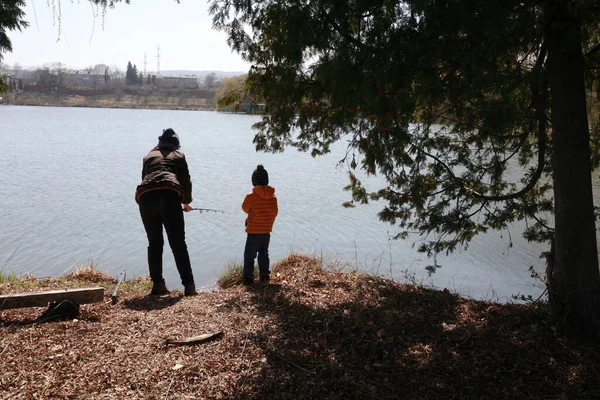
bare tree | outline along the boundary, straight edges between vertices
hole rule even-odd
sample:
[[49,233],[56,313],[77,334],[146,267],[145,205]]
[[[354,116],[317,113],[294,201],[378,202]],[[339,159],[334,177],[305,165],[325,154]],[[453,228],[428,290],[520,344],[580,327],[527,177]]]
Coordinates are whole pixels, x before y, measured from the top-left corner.
[[65,75],[66,67],[62,62],[53,62],[51,63],[45,64],[44,66],[50,73],[51,74],[55,76],[56,86],[60,88],[63,83]]
[[[15,62],[12,69],[15,77],[21,77],[23,69],[22,65],[16,62]],[[8,69],[8,66],[5,68]]]
[[113,87],[117,87],[122,86],[125,75],[123,71],[117,66],[116,65],[112,65],[109,70],[110,80],[111,84]]
[[217,82],[217,77],[216,73],[212,72],[205,76],[204,83],[204,84],[208,90],[212,89],[214,87],[216,80]]

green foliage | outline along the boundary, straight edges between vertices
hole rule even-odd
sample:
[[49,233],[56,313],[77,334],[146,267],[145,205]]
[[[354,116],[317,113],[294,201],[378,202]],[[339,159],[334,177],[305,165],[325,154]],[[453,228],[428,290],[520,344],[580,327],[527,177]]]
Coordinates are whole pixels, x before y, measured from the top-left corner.
[[0,94],[3,93],[4,93],[10,90],[10,86],[9,85],[7,82],[9,81],[9,75],[5,73],[4,73],[0,75]]
[[[130,85],[134,85],[139,83],[139,79],[137,67],[136,65],[132,65],[131,62],[128,62],[126,70],[125,78],[126,84]],[[141,72],[140,75],[141,77]]]
[[[249,95],[265,99],[267,108],[254,139],[257,150],[279,152],[290,145],[315,156],[328,153],[335,142],[345,139],[349,145],[345,162],[348,166],[352,200],[345,207],[380,199],[385,204],[378,218],[401,227],[397,237],[407,237],[409,232],[420,231],[423,238],[418,250],[431,254],[463,247],[478,233],[506,228],[514,221],[527,220],[526,239],[547,242],[554,234],[549,222],[553,212],[549,137],[550,91],[546,75],[545,18],[555,12],[546,2],[501,1],[471,1],[393,0],[336,2],[332,0],[239,2],[213,0],[210,8],[214,27],[227,33],[229,45],[253,65],[244,88]],[[591,55],[598,55],[600,13],[595,2],[583,1],[576,6],[583,17],[584,47]],[[357,169],[384,177],[388,185],[379,191],[370,191],[353,171]],[[599,58],[588,58],[591,68],[600,66]],[[236,101],[235,93],[222,96],[223,101]]]
[[22,8],[26,6],[24,0],[3,0],[0,4],[0,62],[3,58],[3,52],[12,51],[12,44],[10,39],[8,36],[8,31],[18,30],[21,31],[29,25],[24,19],[25,14]]
[[239,107],[239,103],[252,102],[253,98],[248,93],[246,81],[248,75],[242,75],[223,79],[223,88],[216,91],[216,102],[218,110],[232,110],[236,108],[236,103]]
[[0,272],[0,284],[18,280],[20,277],[13,272],[7,273],[3,273],[1,270]]

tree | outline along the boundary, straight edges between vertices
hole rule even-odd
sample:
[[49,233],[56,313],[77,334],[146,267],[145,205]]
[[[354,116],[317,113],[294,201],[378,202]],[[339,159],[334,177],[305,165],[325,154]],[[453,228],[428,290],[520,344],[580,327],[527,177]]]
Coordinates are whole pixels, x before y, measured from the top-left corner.
[[141,71],[138,76],[137,83],[138,85],[142,85],[143,83],[143,75]]
[[[386,202],[378,217],[403,229],[397,236],[405,239],[411,230],[421,232],[423,239],[418,249],[431,255],[465,246],[476,234],[492,229],[506,229],[513,220],[526,220],[529,224],[524,234],[528,239],[552,243],[548,258],[547,282],[553,315],[562,326],[600,332],[600,287],[590,171],[598,166],[600,147],[590,141],[586,112],[585,79],[600,67],[600,3],[590,0],[485,1],[383,0],[372,2],[336,2],[328,0],[305,2],[236,2],[212,0],[213,27],[227,33],[229,45],[253,65],[247,79],[250,92],[265,99],[267,108],[254,139],[257,150],[281,151],[289,145],[316,155],[327,153],[333,143],[347,137],[351,201],[348,206],[377,199]],[[386,188],[370,192],[354,172],[356,168],[385,177]],[[522,172],[520,179],[511,179],[508,173]]]
[[151,75],[149,74],[147,74],[147,79],[146,84],[149,85],[151,84]]
[[121,71],[117,65],[114,65],[110,67],[110,79],[113,83],[117,81],[122,80],[125,76],[125,75],[122,70]]
[[105,83],[108,83],[110,80],[109,69],[107,68],[105,68],[104,75],[104,79]]
[[7,83],[8,79],[8,74],[6,73],[0,73],[0,94],[7,92],[9,89],[10,91],[10,87]]
[[[10,39],[8,36],[7,31],[19,30],[20,31],[28,26],[28,23],[22,19],[26,15],[22,9],[25,5],[25,2],[21,0],[6,0],[0,3],[0,62],[3,58],[3,52],[12,51],[12,44]],[[6,75],[2,75],[0,78],[0,93],[6,92],[10,89],[9,85],[5,82]]]
[[7,31],[19,30],[20,31],[28,26],[28,22],[22,19],[26,15],[22,9],[26,3],[22,0],[3,0],[0,6],[0,62],[3,58],[3,52],[12,51],[12,44],[10,39],[8,36]]
[[216,73],[212,72],[206,75],[204,81],[204,85],[205,85],[207,89],[211,90],[217,80],[217,76]]
[[126,82],[126,84],[133,85],[138,83],[138,71],[136,66],[131,64],[131,62],[128,62],[128,63],[125,76]]
[[49,73],[55,76],[55,82],[57,87],[61,87],[64,77],[66,69],[66,65],[60,62],[52,62],[54,63],[45,64],[43,67],[49,71]]
[[242,75],[223,79],[223,89],[215,91],[215,103],[217,104],[217,108],[221,110],[231,110],[237,112],[241,103],[248,103],[253,101],[246,88],[246,83],[247,75]]

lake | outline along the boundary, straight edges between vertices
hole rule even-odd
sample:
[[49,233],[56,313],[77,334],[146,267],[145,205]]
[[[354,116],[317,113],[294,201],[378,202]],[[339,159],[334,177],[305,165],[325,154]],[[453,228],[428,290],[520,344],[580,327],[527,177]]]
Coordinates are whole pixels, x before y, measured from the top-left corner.
[[[0,203],[3,213],[0,235],[0,270],[21,274],[30,273],[37,277],[58,276],[90,262],[115,277],[125,269],[128,277],[147,275],[146,238],[133,193],[141,178],[142,157],[155,145],[163,128],[171,127],[179,134],[188,162],[193,183],[194,206],[224,210],[230,214],[192,212],[185,215],[187,242],[197,285],[201,287],[213,283],[227,262],[241,261],[245,240],[244,224],[245,216],[240,206],[245,194],[251,190],[251,173],[259,162],[265,166],[279,201],[279,215],[275,223],[270,249],[272,263],[293,251],[318,254],[327,263],[345,264],[353,268],[402,281],[409,277],[423,284],[456,292],[469,297],[509,302],[513,294],[540,296],[544,285],[530,277],[529,265],[543,276],[544,262],[538,257],[547,247],[529,243],[521,237],[522,225],[510,230],[514,247],[509,247],[508,232],[494,232],[476,237],[467,250],[436,259],[442,267],[429,277],[425,267],[433,262],[412,247],[415,238],[403,241],[389,240],[398,230],[378,220],[376,215],[383,205],[379,202],[346,210],[341,204],[351,198],[342,188],[348,184],[346,171],[336,166],[344,153],[346,143],[339,143],[330,155],[314,159],[308,154],[289,149],[280,154],[257,153],[252,143],[254,132],[250,126],[259,120],[257,116],[195,111],[145,110],[0,106],[3,151],[0,157]],[[169,289],[181,287],[170,249],[165,245],[164,270]],[[378,186],[377,178],[371,178],[366,184]]]

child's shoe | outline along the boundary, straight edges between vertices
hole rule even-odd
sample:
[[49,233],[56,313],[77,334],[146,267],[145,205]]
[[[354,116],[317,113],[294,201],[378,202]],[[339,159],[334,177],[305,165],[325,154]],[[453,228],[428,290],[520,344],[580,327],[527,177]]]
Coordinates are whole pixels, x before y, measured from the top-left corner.
[[266,274],[268,275],[261,275],[259,279],[261,281],[259,282],[265,283],[269,283],[270,281],[270,275]]
[[243,285],[245,286],[249,286],[253,284],[254,283],[253,279],[243,278]]

